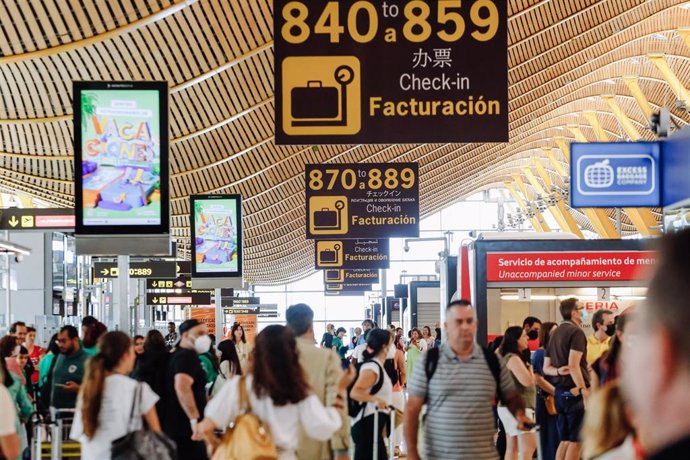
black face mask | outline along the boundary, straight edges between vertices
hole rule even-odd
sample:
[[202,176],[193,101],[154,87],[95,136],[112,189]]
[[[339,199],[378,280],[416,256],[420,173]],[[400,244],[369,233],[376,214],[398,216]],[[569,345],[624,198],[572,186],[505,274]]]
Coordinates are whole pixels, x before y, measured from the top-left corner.
[[539,332],[536,330],[530,330],[527,335],[528,335],[529,340],[531,340],[532,341],[537,339],[539,335]]
[[606,329],[606,334],[610,337],[614,335],[615,333],[616,328],[614,324],[609,324]]

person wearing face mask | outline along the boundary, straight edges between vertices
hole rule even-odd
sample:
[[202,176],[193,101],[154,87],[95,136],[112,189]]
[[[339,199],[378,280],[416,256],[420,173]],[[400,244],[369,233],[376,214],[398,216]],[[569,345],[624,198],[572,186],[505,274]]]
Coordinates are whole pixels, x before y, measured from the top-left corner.
[[587,339],[580,326],[583,322],[586,315],[584,305],[577,298],[570,298],[562,301],[560,305],[560,312],[564,321],[552,333],[544,361],[544,374],[551,376],[550,381],[555,387],[554,396],[556,408],[558,412],[557,426],[560,442],[556,455],[556,460],[579,460],[581,444],[579,436],[590,392],[590,376],[586,360],[587,352]]
[[542,321],[538,318],[533,316],[529,316],[524,319],[523,324],[523,329],[527,335],[528,339],[528,348],[529,352],[533,352],[537,350],[540,346],[539,337],[539,333],[542,326]]
[[587,339],[587,362],[590,366],[605,353],[610,347],[612,337],[615,333],[616,328],[614,322],[614,315],[612,311],[604,309],[598,310],[593,314],[591,323],[594,331]]
[[163,422],[163,430],[177,445],[179,459],[185,459],[206,460],[207,456],[206,447],[202,441],[192,441],[192,436],[197,424],[201,419],[206,403],[206,376],[198,356],[208,352],[211,346],[211,340],[207,333],[206,325],[195,319],[189,319],[180,324],[178,331],[178,342],[173,353],[171,354],[164,385],[164,393],[166,412]]

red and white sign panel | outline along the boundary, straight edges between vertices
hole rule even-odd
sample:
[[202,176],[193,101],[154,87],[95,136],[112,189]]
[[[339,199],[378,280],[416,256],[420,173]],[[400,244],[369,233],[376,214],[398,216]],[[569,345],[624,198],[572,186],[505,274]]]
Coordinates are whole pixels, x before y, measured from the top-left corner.
[[538,282],[581,281],[585,282],[606,281],[637,281],[645,279],[648,275],[650,269],[656,262],[654,251],[618,251],[614,252],[525,252],[487,253],[487,282],[512,282],[519,283]]

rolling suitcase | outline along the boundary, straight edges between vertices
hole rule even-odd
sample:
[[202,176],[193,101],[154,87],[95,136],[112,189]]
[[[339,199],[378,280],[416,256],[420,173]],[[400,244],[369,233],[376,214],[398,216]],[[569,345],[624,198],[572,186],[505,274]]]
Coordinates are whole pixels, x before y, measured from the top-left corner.
[[522,459],[523,453],[523,445],[522,438],[525,434],[536,433],[536,444],[537,460],[543,460],[543,456],[541,444],[540,439],[541,434],[539,425],[535,425],[531,430],[525,431],[520,431],[518,435],[518,457]]
[[[390,460],[394,460],[395,456],[394,441],[395,413],[395,409],[393,406],[389,406],[389,410],[390,420],[388,437],[389,441],[388,454]],[[378,445],[379,438],[378,434],[379,428],[379,413],[382,411],[378,408],[374,414],[374,424],[373,435],[374,433],[373,443],[372,460],[378,460],[379,443]]]

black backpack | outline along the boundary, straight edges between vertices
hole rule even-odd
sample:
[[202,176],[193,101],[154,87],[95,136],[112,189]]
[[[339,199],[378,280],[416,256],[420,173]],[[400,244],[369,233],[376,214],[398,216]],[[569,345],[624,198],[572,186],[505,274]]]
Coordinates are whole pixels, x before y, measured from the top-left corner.
[[[496,383],[497,395],[499,400],[505,403],[506,401],[501,389],[501,368],[499,360],[495,353],[484,347],[481,347],[483,353],[492,375]],[[425,372],[428,383],[435,373],[438,364],[440,353],[440,349],[436,347],[427,351],[425,366]]]
[[348,397],[348,413],[350,417],[354,418],[363,410],[366,405],[366,403],[355,400],[350,395],[352,389],[359,376],[360,370],[362,365],[368,362],[374,362],[379,368],[379,379],[371,388],[369,392],[370,395],[374,395],[380,391],[384,383],[383,370],[378,362],[372,360],[368,360],[356,365],[356,377],[347,389]]
[[395,359],[386,359],[384,362],[384,368],[392,383],[392,385],[396,385],[399,380],[399,375],[395,365]]

